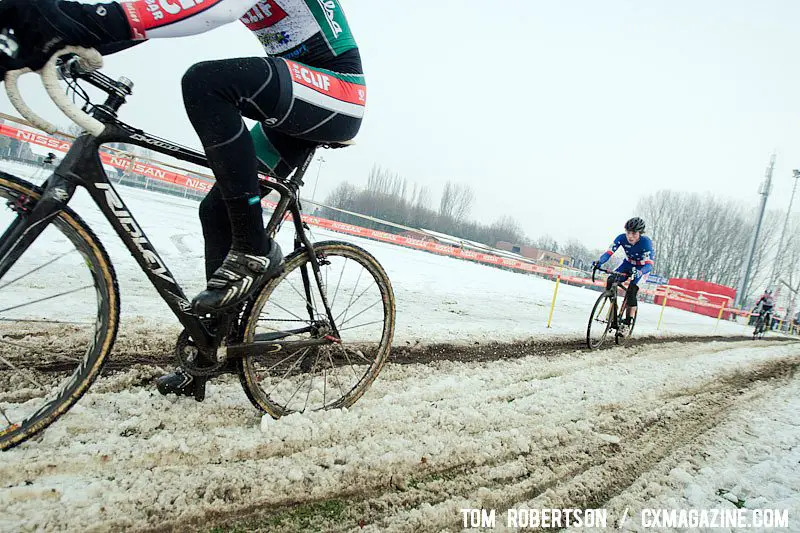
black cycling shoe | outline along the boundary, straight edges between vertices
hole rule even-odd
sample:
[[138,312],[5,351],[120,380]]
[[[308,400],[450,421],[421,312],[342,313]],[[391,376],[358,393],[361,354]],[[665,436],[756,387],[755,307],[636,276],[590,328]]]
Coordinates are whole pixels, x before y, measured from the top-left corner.
[[185,372],[182,368],[178,367],[175,371],[158,378],[156,381],[157,389],[162,395],[175,394],[179,396],[193,396],[197,402],[202,402],[205,398],[205,385],[209,378],[202,376],[195,377]]
[[192,302],[192,309],[199,314],[216,313],[234,308],[244,301],[269,280],[281,274],[283,270],[283,257],[280,247],[272,240],[269,253],[265,256],[259,256],[231,250],[227,255],[223,263],[212,275],[207,284],[207,288],[195,297]]

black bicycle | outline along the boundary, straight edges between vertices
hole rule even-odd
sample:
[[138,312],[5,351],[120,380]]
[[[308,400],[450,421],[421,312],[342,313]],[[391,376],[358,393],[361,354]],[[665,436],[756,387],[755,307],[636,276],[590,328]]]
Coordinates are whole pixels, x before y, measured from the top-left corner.
[[627,307],[627,299],[623,296],[622,306],[618,305],[618,290],[626,291],[626,287],[622,284],[633,275],[622,274],[600,268],[594,267],[591,280],[595,282],[595,275],[598,270],[609,274],[609,282],[606,289],[601,293],[594,305],[588,322],[586,340],[589,349],[597,349],[604,343],[610,330],[614,330],[614,339],[616,344],[620,345],[625,343],[631,337],[637,317],[632,318],[630,326],[621,331]]
[[[196,316],[178,283],[106,175],[99,156],[100,146],[113,141],[134,144],[207,167],[204,154],[150,135],[121,122],[116,114],[132,91],[132,82],[125,78],[114,80],[97,70],[103,60],[95,51],[70,47],[53,56],[41,73],[46,89],[59,108],[86,130],[74,143],[64,159],[40,187],[5,172],[0,172],[0,229],[6,228],[0,237],[0,449],[8,449],[38,434],[69,410],[92,385],[112,349],[118,331],[120,301],[117,277],[104,247],[86,223],[68,205],[78,187],[84,187],[155,288],[183,326],[175,347],[177,363],[197,377],[236,372],[249,399],[256,407],[276,418],[292,412],[348,407],[358,400],[371,385],[388,357],[395,324],[394,294],[387,274],[372,254],[350,243],[336,241],[310,242],[297,193],[317,147],[310,149],[303,163],[288,180],[261,175],[262,195],[276,190],[281,197],[265,228],[273,237],[290,218],[295,230],[294,251],[286,256],[283,274],[262,286],[238,311],[218,315]],[[11,103],[31,122],[50,133],[56,129],[24,106],[16,86],[20,70],[5,77]],[[105,93],[105,102],[94,105],[78,82],[83,81]],[[60,79],[86,103],[81,109],[72,103],[61,86]],[[325,144],[331,149],[345,144]]]

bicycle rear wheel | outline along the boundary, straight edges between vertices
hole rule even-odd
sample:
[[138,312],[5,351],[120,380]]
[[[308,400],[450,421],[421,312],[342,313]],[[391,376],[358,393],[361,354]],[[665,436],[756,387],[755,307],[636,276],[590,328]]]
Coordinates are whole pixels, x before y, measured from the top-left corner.
[[[113,268],[105,251],[90,229],[71,209],[65,208],[55,216],[43,232],[0,278],[0,450],[11,448],[38,434],[66,412],[79,400],[99,374],[106,357],[112,348],[118,326],[119,296]],[[8,228],[26,214],[41,196],[43,189],[0,171],[0,242],[10,238]]]
[[613,316],[613,304],[612,299],[614,296],[604,292],[598,298],[592,309],[589,320],[587,330],[587,346],[591,349],[599,348],[605,340],[610,329]]
[[334,329],[322,302],[320,288],[325,294],[340,338],[329,344],[303,349],[280,351],[274,354],[244,357],[240,362],[240,378],[248,397],[255,406],[275,418],[291,413],[348,407],[357,401],[370,386],[379,373],[389,354],[395,323],[395,307],[393,291],[387,275],[375,258],[362,248],[345,242],[329,241],[314,244],[314,251],[320,266],[323,287],[318,286],[305,248],[287,256],[283,274],[266,285],[249,310],[242,343],[261,340],[304,341],[315,339],[332,338]]

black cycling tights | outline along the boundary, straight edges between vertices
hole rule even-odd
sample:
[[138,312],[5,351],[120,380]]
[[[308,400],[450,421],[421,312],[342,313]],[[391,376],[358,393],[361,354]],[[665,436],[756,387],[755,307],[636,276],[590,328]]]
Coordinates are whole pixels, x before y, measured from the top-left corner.
[[202,62],[191,67],[183,77],[183,92],[187,113],[201,141],[217,183],[201,203],[200,214],[206,246],[206,269],[209,276],[220,265],[231,248],[248,253],[265,256],[270,245],[264,229],[257,172],[258,158],[254,141],[241,118],[245,117],[260,122],[261,144],[269,144],[271,166],[261,158],[276,176],[285,177],[307,157],[308,150],[320,142],[351,140],[360,128],[361,118],[339,113],[335,109],[294,98],[292,80],[285,62],[278,58],[253,57]]
[[[191,67],[182,78],[184,101],[188,116],[201,141],[218,186],[213,189],[221,196],[208,198],[205,211],[201,205],[201,219],[206,237],[207,267],[212,273],[221,263],[231,246],[240,251],[265,256],[269,248],[269,242],[263,228],[257,172],[257,160],[254,145],[241,116],[260,121],[272,116],[280,99],[280,82],[276,72],[278,65],[270,58],[242,58],[230,60],[201,62]],[[213,215],[212,229],[205,227]],[[223,199],[227,209],[220,209],[222,204],[218,199]]]
[[[638,299],[637,299],[639,288],[635,283],[630,283],[626,291],[625,295],[625,299],[629,308],[634,308],[638,307]],[[614,280],[616,275],[612,274],[607,278],[606,289],[610,289]]]

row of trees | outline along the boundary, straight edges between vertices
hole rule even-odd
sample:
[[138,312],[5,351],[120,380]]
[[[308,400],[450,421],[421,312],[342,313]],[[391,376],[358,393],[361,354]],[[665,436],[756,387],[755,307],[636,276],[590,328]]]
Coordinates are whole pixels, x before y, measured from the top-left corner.
[[[755,222],[752,206],[707,195],[692,194],[663,190],[644,198],[638,203],[636,213],[647,221],[648,233],[654,241],[656,250],[655,269],[659,274],[668,277],[684,277],[704,280],[735,287],[739,284],[748,254]],[[766,213],[756,246],[747,298],[752,298],[756,291],[762,291],[773,277],[773,270],[780,253],[780,270],[776,275],[795,288],[800,280],[797,266],[800,262],[800,220],[791,218],[782,249],[778,250],[785,215],[775,211]]]
[[[474,191],[469,185],[447,181],[436,208],[429,188],[413,183],[390,171],[375,165],[370,173],[365,187],[359,188],[347,182],[343,182],[326,197],[325,205],[413,228],[422,228],[443,233],[493,246],[500,240],[516,243],[525,242],[525,236],[519,223],[512,217],[505,215],[488,224],[483,224],[470,220],[469,216],[475,200]],[[366,219],[323,207],[322,216],[345,222],[387,231],[396,231],[375,220]]]

